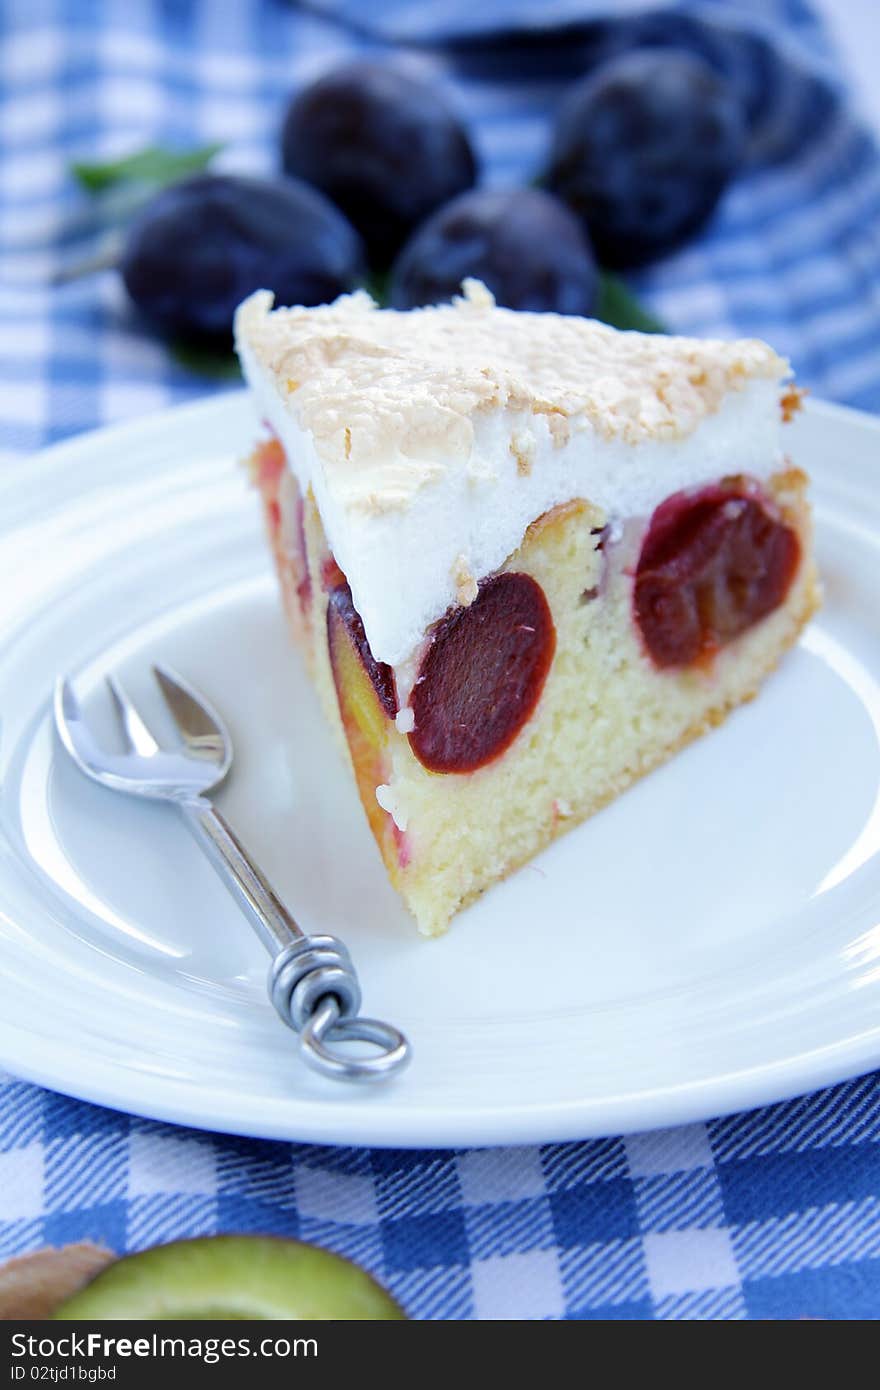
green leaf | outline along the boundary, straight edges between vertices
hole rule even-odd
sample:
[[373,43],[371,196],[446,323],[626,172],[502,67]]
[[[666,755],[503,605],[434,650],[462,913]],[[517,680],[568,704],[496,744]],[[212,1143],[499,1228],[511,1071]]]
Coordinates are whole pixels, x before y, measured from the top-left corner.
[[372,270],[367,273],[363,286],[380,307],[387,307],[390,278],[390,272]]
[[240,370],[238,359],[230,349],[216,348],[180,341],[169,344],[171,353],[178,364],[199,375],[219,381],[234,380],[240,377]]
[[646,333],[663,333],[667,331],[664,325],[655,317],[642,307],[621,279],[605,270],[600,275],[599,297],[596,317],[613,327],[622,330],[634,330]]
[[87,191],[95,194],[122,183],[138,182],[161,186],[177,181],[187,175],[204,169],[210,161],[223,147],[221,143],[211,143],[186,151],[172,150],[157,146],[150,146],[118,160],[104,163],[75,162],[70,165],[73,175]]

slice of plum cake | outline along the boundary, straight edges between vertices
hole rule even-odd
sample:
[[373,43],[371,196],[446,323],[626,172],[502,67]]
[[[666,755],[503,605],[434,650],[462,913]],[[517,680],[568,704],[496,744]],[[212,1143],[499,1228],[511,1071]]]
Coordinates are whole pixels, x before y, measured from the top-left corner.
[[800,403],[785,362],[761,341],[722,342],[622,333],[590,320],[500,309],[481,285],[469,281],[455,304],[402,312],[378,309],[363,292],[316,309],[273,309],[269,293],[254,294],[237,311],[236,346],[267,434],[252,456],[288,620],[351,765],[364,809],[391,878],[426,934],[442,932],[455,912],[752,696],[806,623],[818,600],[805,476],[783,453],[782,426]]

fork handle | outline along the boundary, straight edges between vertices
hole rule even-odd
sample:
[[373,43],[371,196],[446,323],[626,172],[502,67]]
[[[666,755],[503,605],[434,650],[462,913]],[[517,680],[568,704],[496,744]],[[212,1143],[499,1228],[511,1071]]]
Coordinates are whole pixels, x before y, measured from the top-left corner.
[[[269,997],[283,1021],[298,1033],[304,1059],[317,1071],[339,1078],[358,1081],[382,1079],[408,1063],[410,1052],[408,1041],[398,1029],[386,1023],[358,1016],[361,1002],[360,986],[346,946],[334,936],[305,934],[223,816],[206,798],[198,797],[177,802],[186,823],[233,894],[271,957],[268,985]],[[370,1055],[356,1057],[333,1050],[332,1042],[365,1041],[374,1047]]]
[[206,799],[202,797],[178,803],[188,825],[246,914],[265,948],[272,956],[306,939],[306,934],[298,925],[258,866],[248,853],[221,812]]

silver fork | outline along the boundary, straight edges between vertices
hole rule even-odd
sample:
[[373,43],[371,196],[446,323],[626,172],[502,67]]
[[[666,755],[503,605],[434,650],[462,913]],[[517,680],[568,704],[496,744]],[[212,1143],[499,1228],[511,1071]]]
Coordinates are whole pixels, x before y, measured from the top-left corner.
[[[62,744],[78,768],[91,779],[114,790],[164,802],[176,807],[245,913],[272,958],[268,978],[269,997],[281,1019],[298,1033],[303,1057],[316,1070],[340,1079],[364,1081],[386,1078],[408,1063],[410,1050],[406,1037],[390,1024],[358,1016],[362,993],[346,946],[334,936],[304,934],[223,817],[205,796],[226,777],[233,759],[232,741],[223,721],[209,702],[166,665],[151,668],[183,741],[175,748],[162,748],[114,674],[107,677],[126,746],[124,754],[111,754],[100,748],[85,721],[69,678],[58,679],[54,700],[55,723]],[[367,1056],[356,1056],[333,1049],[331,1043],[370,1043],[376,1050]]]

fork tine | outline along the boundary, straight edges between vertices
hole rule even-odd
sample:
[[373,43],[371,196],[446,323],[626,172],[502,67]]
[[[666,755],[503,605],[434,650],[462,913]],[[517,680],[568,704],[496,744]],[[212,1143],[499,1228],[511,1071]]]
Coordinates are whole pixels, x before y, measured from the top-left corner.
[[106,678],[129,749],[145,757],[153,756],[158,752],[160,746],[129,697],[118,678],[112,674],[108,674]]
[[78,720],[81,716],[80,706],[71,682],[68,678],[57,678],[54,693],[54,705],[56,713],[63,718],[65,724],[72,720]]
[[207,700],[168,666],[155,664],[152,669],[169,710],[186,745],[194,751],[231,754],[231,739],[223,721]]
[[69,679],[59,678],[56,683],[53,702],[54,721],[59,736],[67,752],[84,773],[98,780],[104,780],[103,773],[113,774],[117,760],[103,753],[96,743],[83,716],[79,702]]
[[79,703],[70,680],[65,678],[59,678],[56,682],[54,693],[53,708],[55,722],[59,735],[71,756],[76,756],[77,752],[72,731],[75,726],[81,722],[82,717]]

